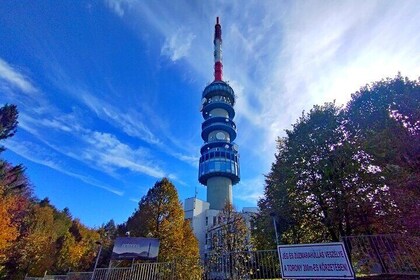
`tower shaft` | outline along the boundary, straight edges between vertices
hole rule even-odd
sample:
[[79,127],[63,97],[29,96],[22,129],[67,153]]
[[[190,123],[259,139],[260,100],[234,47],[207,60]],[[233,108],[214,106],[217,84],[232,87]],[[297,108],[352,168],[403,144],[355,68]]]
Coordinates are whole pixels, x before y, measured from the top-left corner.
[[232,182],[229,178],[221,176],[216,176],[208,179],[207,182],[207,202],[209,202],[211,209],[215,209],[219,210],[223,209],[226,203],[232,204]]

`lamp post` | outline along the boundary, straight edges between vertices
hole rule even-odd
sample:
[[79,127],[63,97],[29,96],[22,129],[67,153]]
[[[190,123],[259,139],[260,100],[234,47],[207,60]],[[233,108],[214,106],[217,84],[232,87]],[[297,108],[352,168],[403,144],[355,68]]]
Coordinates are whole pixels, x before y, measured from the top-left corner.
[[273,212],[271,213],[270,214],[271,218],[272,216],[273,221],[273,225],[275,230],[276,243],[277,247],[279,244],[278,239],[278,235],[276,223],[275,216],[277,215]]
[[102,249],[102,243],[100,241],[96,241],[95,244],[99,245],[98,255],[97,255],[94,267],[92,274],[91,280],[95,279],[94,278],[95,270],[96,270],[99,259]]

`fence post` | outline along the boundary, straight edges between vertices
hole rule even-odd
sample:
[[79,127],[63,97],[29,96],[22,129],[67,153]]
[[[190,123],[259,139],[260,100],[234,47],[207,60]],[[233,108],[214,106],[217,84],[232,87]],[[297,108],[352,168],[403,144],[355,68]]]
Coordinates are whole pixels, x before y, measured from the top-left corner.
[[375,236],[368,236],[370,241],[373,245],[373,248],[375,252],[375,254],[377,257],[380,263],[382,271],[385,273],[389,273],[388,272],[384,264],[377,247],[376,244],[372,238]]

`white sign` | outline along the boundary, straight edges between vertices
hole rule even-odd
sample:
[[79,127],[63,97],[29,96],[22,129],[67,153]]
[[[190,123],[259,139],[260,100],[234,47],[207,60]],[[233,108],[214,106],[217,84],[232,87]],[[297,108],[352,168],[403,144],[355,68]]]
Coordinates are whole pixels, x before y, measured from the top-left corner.
[[354,279],[354,273],[345,250],[344,243],[320,243],[316,244],[278,245],[278,253],[280,257],[280,264],[283,279],[291,278],[296,279]]

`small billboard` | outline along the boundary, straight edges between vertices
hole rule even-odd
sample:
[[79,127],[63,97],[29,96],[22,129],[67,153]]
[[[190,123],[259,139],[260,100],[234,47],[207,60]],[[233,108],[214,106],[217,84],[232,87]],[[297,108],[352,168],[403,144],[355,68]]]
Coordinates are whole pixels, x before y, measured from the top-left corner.
[[354,279],[354,273],[343,243],[339,242],[334,243],[299,244],[291,245],[278,245],[278,251],[282,275],[282,279]]
[[155,238],[131,237],[117,237],[115,241],[111,258],[113,260],[156,260],[158,255],[159,249],[159,239]]

